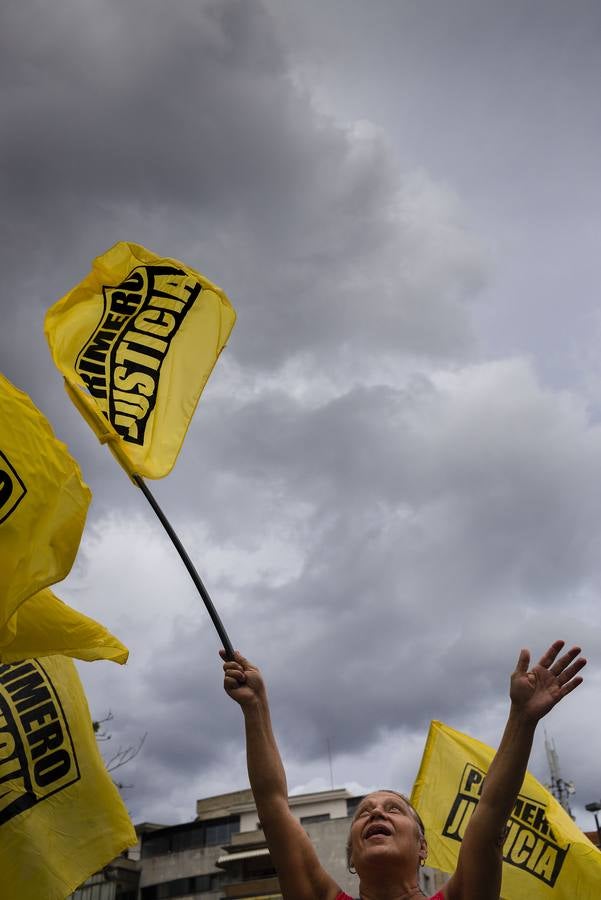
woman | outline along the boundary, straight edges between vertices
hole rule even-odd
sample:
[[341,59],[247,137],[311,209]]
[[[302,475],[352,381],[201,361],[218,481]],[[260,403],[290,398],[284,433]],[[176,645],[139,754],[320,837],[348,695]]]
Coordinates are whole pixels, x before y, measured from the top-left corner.
[[[481,796],[464,836],[455,873],[433,900],[499,900],[501,884],[502,850],[506,825],[523,780],[537,722],[583,681],[578,673],[586,663],[576,646],[560,657],[564,641],[556,641],[530,671],[530,651],[522,649],[510,685],[510,712],[501,743],[487,774]],[[347,900],[347,896],[322,867],[307,834],[289,809],[286,777],[272,729],[266,690],[259,670],[237,652],[233,661],[224,661],[224,689],[241,706],[245,720],[248,773],[259,816],[285,900]],[[380,790],[366,796],[356,810],[351,826],[347,850],[349,865],[359,876],[360,900],[405,900],[424,896],[418,884],[418,874],[427,857],[427,843],[422,820],[406,798],[390,790]]]

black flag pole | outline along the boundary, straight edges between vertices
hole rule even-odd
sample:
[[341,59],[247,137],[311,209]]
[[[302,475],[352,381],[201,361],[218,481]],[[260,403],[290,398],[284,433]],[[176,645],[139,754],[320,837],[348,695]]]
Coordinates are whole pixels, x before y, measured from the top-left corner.
[[179,538],[148,487],[141,476],[135,474],[131,477],[142,491],[167,533],[181,558],[201,597],[225,650],[227,660],[231,660],[235,657],[233,647],[226,631],[207,590]]

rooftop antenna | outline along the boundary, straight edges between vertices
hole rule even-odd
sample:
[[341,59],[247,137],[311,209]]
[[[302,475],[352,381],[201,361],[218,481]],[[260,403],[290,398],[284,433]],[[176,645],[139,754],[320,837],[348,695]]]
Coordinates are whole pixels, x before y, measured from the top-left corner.
[[327,746],[329,767],[330,774],[331,790],[334,790],[334,785],[333,770],[331,748],[330,741],[329,737],[326,737],[326,742]]
[[571,818],[575,819],[570,806],[569,797],[575,793],[575,787],[573,782],[567,782],[561,778],[558,754],[553,740],[548,737],[545,729],[545,748],[551,779],[551,783],[546,786]]

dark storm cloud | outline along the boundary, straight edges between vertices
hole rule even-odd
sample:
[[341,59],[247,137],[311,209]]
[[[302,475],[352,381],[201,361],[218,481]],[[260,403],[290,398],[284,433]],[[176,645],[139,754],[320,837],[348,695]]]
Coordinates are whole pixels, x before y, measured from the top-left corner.
[[[0,255],[3,272],[1,359],[3,372],[32,396],[76,457],[97,497],[91,515],[115,505],[139,510],[139,499],[67,401],[43,339],[44,311],[87,272],[92,258],[119,239],[134,240],[197,265],[228,291],[240,314],[226,354],[242,364],[242,372],[270,371],[293,356],[307,357],[307,365],[328,369],[342,351],[351,359],[361,352],[449,355],[465,353],[472,339],[463,298],[474,296],[482,282],[484,265],[477,245],[463,227],[455,198],[423,175],[401,180],[382,135],[343,126],[316,112],[309,95],[294,86],[270,19],[260,4],[228,0],[222,3],[124,4],[101,2],[82,7],[60,2],[50,11],[42,3],[11,4],[6,14],[1,58],[6,83],[3,113],[2,189],[5,237]],[[225,363],[222,359],[207,389],[208,397]]]
[[[389,528],[405,527],[408,537],[427,535],[432,551],[451,562],[466,544],[479,548],[457,588],[472,593],[464,578],[492,579],[493,586],[517,579],[523,589],[560,595],[596,558],[594,531],[601,509],[601,495],[594,473],[601,438],[597,428],[589,426],[584,408],[575,397],[558,398],[540,388],[526,364],[516,361],[468,368],[449,376],[411,379],[405,388],[361,387],[326,402],[308,406],[279,391],[265,394],[230,414],[224,398],[203,408],[203,426],[213,437],[199,459],[183,458],[178,477],[197,513],[206,510],[216,534],[235,533],[237,519],[242,542],[257,503],[266,508],[277,497],[280,520],[289,509],[291,524],[297,517],[298,503],[310,506],[307,546],[316,545],[316,552],[340,552],[344,531],[390,519]],[[219,501],[236,483],[243,499],[233,507]],[[245,518],[245,499],[249,506],[249,519]]]
[[418,164],[456,188],[466,205],[474,228],[490,238],[495,269],[477,313],[476,329],[488,355],[523,353],[534,357],[546,380],[553,385],[581,383],[599,411],[597,294],[601,191],[600,160],[601,122],[597,113],[600,74],[601,6],[593,0],[535,0],[498,3],[473,0],[406,2],[379,0],[375,9],[360,0],[297,3],[274,0],[269,6],[290,46],[299,75],[319,93],[322,107],[351,118],[362,115],[385,128],[406,168]]
[[[403,187],[383,138],[374,133],[357,134],[315,111],[309,96],[293,86],[269,17],[258,3],[228,2],[218,3],[136,4],[95,3],[90,7],[59,3],[50,11],[42,4],[12,4],[4,19],[2,56],[5,84],[3,119],[4,304],[21,308],[8,337],[3,330],[7,373],[27,386],[33,383],[32,367],[46,379],[50,366],[37,360],[44,354],[40,332],[43,310],[86,272],[91,259],[118,239],[132,239],[197,264],[227,289],[240,308],[240,322],[230,351],[254,367],[268,367],[308,347],[315,352],[355,338],[437,354],[464,350],[469,334],[457,295],[475,290],[483,277],[478,253],[451,212],[434,209],[431,223],[424,218],[420,196],[437,192],[427,181],[417,190]],[[440,285],[431,284],[415,263],[440,219],[451,253],[440,258],[445,272]],[[385,271],[396,259],[396,273]]]

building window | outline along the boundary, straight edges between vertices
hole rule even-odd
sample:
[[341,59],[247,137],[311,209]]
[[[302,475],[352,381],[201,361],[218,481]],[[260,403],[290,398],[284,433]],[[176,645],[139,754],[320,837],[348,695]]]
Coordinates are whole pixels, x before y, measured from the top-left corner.
[[215,846],[229,843],[232,835],[240,831],[240,816],[230,816],[201,822],[192,822],[185,826],[176,826],[155,832],[149,832],[143,836],[141,856],[144,858],[161,856],[209,846]]
[[216,821],[218,820],[206,822],[205,837],[205,846],[211,846],[229,843],[232,835],[240,831],[240,824],[239,817],[231,817],[226,820]]
[[203,847],[205,843],[205,837],[202,829],[196,828],[195,829],[176,831],[170,836],[170,847],[169,852],[174,853],[182,852]]
[[347,816],[350,817],[354,816],[357,808],[363,799],[365,795],[354,797],[347,799]]
[[213,873],[181,878],[144,887],[141,891],[141,900],[168,900],[193,894],[215,890],[221,886],[222,878],[222,873]]
[[301,817],[300,821],[302,825],[311,824],[330,820],[330,813],[324,813],[322,814],[318,814]]
[[152,836],[148,837],[144,834],[141,855],[143,857],[149,857],[165,855],[171,852],[171,846],[169,836],[162,833],[160,836]]

